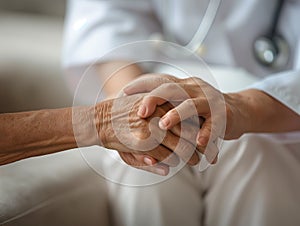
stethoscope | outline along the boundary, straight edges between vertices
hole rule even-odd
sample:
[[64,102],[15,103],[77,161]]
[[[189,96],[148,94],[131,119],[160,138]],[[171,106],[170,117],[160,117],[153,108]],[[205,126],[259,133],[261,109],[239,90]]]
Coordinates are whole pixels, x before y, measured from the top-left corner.
[[253,52],[254,56],[258,62],[262,65],[271,69],[280,69],[284,67],[288,62],[290,50],[287,41],[277,32],[278,22],[282,11],[284,0],[278,0],[278,2],[274,14],[273,22],[270,31],[266,34],[261,36],[256,39],[253,44]]
[[[257,62],[261,65],[267,68],[277,70],[281,69],[287,65],[289,59],[290,51],[289,46],[286,40],[277,32],[278,22],[281,15],[283,6],[284,0],[278,0],[278,2],[274,12],[273,19],[269,32],[256,38],[253,43],[253,54]],[[195,53],[201,50],[202,43],[205,38],[210,26],[211,26],[216,15],[218,8],[220,4],[221,0],[210,0],[206,13],[203,20],[191,41],[184,47]],[[164,36],[166,36],[165,40],[169,41],[174,42],[171,38],[170,32],[166,31]],[[170,6],[170,4],[166,4],[166,8]],[[172,54],[177,52],[175,51],[171,52]]]

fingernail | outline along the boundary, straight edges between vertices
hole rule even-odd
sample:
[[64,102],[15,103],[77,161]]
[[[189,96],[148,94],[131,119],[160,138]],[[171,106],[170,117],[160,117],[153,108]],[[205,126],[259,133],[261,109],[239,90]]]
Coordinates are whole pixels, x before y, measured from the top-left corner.
[[153,165],[151,158],[147,157],[144,157],[144,163],[150,166]]
[[142,104],[139,108],[138,113],[137,112],[138,116],[144,116],[146,112],[146,107],[143,105]]
[[165,117],[166,118],[162,118],[159,122],[159,127],[162,129],[167,129],[167,128],[170,123],[170,122],[169,118]]

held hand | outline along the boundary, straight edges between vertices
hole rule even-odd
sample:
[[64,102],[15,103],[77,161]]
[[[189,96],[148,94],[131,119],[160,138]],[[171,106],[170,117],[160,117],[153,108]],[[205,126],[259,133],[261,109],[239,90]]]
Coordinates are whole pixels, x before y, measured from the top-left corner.
[[[147,152],[141,153],[131,153],[123,152],[119,151],[119,154],[124,161],[129,165],[134,166],[137,168],[161,175],[167,175],[169,171],[169,166],[176,166],[179,162],[178,158],[174,158],[174,162],[169,161],[159,149],[155,149],[152,154]],[[195,127],[191,121],[192,120],[187,120],[184,122],[182,122],[184,128],[186,132],[182,133],[181,127],[177,125],[170,130],[178,137],[185,136],[184,140],[195,141],[198,130],[198,127]],[[187,163],[190,165],[195,165],[196,162],[188,161]],[[201,160],[200,159],[196,161],[198,162]]]
[[[187,122],[176,126],[171,130],[165,131],[159,128],[158,124],[159,118],[167,112],[171,108],[170,104],[166,104],[159,107],[155,110],[152,116],[146,119],[142,119],[136,115],[144,95],[139,94],[128,97],[119,98],[102,102],[97,111],[105,112],[97,122],[100,139],[103,146],[112,149],[118,150],[122,159],[128,164],[132,166],[162,175],[167,175],[170,166],[176,166],[179,162],[179,157],[193,166],[199,162],[199,158],[195,150],[195,143],[187,141],[195,138],[197,133],[197,128],[191,125]],[[187,127],[191,128],[185,132],[181,132],[181,127]],[[148,160],[148,164],[145,163],[145,158]]]
[[[159,106],[169,101],[180,103],[176,107],[166,113],[159,122],[159,128],[166,130],[172,128],[181,121],[196,115],[204,119],[204,121],[197,136],[197,143],[201,152],[204,154],[209,162],[215,163],[217,159],[218,149],[215,143],[218,138],[232,139],[237,138],[243,133],[239,128],[232,129],[233,119],[238,121],[238,117],[237,105],[233,104],[235,102],[231,95],[222,94],[221,92],[199,78],[178,79],[172,76],[166,75],[158,75],[150,74],[142,77],[136,80],[124,88],[124,93],[128,95],[139,93],[150,92],[144,97],[138,112],[138,115],[142,118],[146,118],[153,114],[157,106]],[[196,108],[196,112],[190,109]],[[242,127],[242,121],[239,126]]]

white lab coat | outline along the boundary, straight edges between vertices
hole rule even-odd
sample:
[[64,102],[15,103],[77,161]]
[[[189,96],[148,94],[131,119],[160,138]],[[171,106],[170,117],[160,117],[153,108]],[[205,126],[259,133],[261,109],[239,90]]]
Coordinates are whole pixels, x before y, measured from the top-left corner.
[[[169,1],[153,0],[119,0],[107,1],[95,0],[91,1],[81,0],[70,0],[66,23],[65,36],[64,63],[65,67],[81,64],[89,64],[120,45],[136,41],[152,39],[153,34],[161,34],[166,30],[170,31],[173,38],[183,45],[190,41],[199,25],[207,7],[207,1],[191,0],[186,1],[176,0]],[[274,14],[274,8],[277,1],[273,0],[262,1],[258,0],[247,1],[231,0],[222,0],[213,24],[204,42],[205,52],[202,56],[206,62],[214,64],[242,67],[262,79],[262,81],[253,87],[263,90],[282,102],[296,112],[300,113],[300,77],[300,27],[298,23],[300,19],[300,1],[292,0],[286,0],[283,7],[277,30],[287,41],[291,50],[289,62],[282,74],[272,76],[278,72],[264,67],[257,63],[253,55],[252,45],[254,40],[259,36],[266,34],[270,28]],[[119,57],[134,58],[136,53],[126,53],[119,52]],[[268,80],[263,80],[267,75]],[[166,17],[171,18],[166,21]]]
[[[298,136],[290,141],[281,138],[292,137],[281,134],[277,138],[260,135],[247,135],[236,141],[225,142],[223,152],[221,152],[220,163],[200,175],[196,175],[188,169],[183,170],[177,176],[155,186],[134,188],[109,184],[116,225],[198,225],[202,222],[207,225],[299,225],[300,219],[298,212],[300,200],[298,195],[300,184],[298,172],[300,172]],[[162,7],[167,1],[157,0],[69,0],[69,6],[66,20],[64,54],[63,58],[65,67],[89,64],[100,58],[104,60],[107,53],[118,46],[136,41],[152,39],[154,34],[169,30],[178,43],[185,44],[191,39],[201,21],[209,0],[169,0],[167,6],[173,9],[169,11]],[[252,87],[265,91],[300,115],[300,0],[286,0],[279,22],[278,30],[288,42],[291,52],[288,65],[281,72],[268,69],[258,64],[252,53],[252,44],[255,38],[266,33],[271,25],[276,0],[222,0],[213,24],[204,42],[205,52],[202,56],[208,63],[244,68],[261,80]],[[109,164],[106,159],[107,175],[137,181],[152,177],[149,174],[116,164]],[[120,52],[115,57],[133,59],[143,52]],[[165,17],[171,18],[166,22]],[[149,49],[150,53],[156,49]]]

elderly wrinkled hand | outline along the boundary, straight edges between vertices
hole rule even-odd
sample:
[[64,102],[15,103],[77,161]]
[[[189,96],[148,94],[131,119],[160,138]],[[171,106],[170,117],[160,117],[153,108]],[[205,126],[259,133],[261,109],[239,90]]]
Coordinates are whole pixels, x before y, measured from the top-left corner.
[[[187,162],[191,165],[196,165],[199,161],[199,157],[196,152],[196,144],[194,141],[196,137],[198,128],[193,125],[188,121],[182,123],[175,126],[170,130],[166,131],[158,127],[158,123],[160,119],[172,106],[168,103],[162,105],[158,107],[153,111],[151,116],[146,118],[140,118],[137,114],[145,94],[137,94],[139,95],[128,96],[110,100],[103,102],[98,110],[102,112],[98,125],[102,127],[97,129],[103,146],[107,148],[118,150],[121,157],[126,163],[132,166],[162,175],[168,174],[169,166],[176,166],[179,162],[179,158]],[[149,163],[145,164],[145,158],[154,160],[153,164]]]

